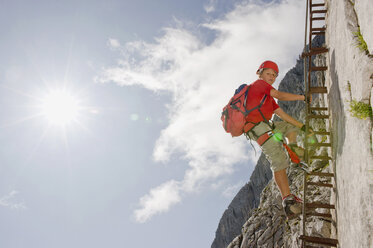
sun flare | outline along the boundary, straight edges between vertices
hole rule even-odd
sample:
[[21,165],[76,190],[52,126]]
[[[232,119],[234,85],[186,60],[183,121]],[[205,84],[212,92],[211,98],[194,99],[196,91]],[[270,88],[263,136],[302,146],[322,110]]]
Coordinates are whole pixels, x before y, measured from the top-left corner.
[[50,123],[55,125],[64,126],[71,123],[71,122],[76,121],[78,116],[80,107],[77,98],[70,93],[66,91],[62,90],[55,90],[50,92],[43,98],[42,103],[42,114],[47,118]]

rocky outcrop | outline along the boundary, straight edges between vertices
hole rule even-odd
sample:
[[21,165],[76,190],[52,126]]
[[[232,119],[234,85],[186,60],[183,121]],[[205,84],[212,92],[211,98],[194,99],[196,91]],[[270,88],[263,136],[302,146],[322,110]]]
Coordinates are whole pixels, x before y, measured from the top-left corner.
[[[301,220],[297,219],[291,220],[287,222],[283,210],[281,203],[281,196],[275,184],[272,179],[268,186],[262,191],[260,207],[252,211],[252,215],[242,227],[242,233],[238,236],[229,244],[228,248],[252,248],[256,247],[265,248],[293,248],[300,247],[301,243],[299,239],[301,227]],[[307,227],[309,232],[315,235],[326,236],[331,232],[331,224],[315,218],[314,219],[307,221],[311,224]],[[303,173],[293,167],[288,174],[291,184],[291,191],[299,195],[302,195]],[[330,195],[330,189],[318,189],[314,188],[309,192],[311,200],[328,204]]]

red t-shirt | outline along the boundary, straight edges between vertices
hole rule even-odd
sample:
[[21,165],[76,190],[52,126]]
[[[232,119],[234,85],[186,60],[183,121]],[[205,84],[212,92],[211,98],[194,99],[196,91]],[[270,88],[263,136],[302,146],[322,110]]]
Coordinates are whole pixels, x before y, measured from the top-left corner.
[[[265,95],[268,95],[264,103],[260,109],[267,120],[271,119],[274,112],[279,106],[275,101],[273,97],[270,96],[270,92],[273,87],[264,80],[259,79],[254,82],[250,86],[248,98],[246,108],[249,110],[257,106]],[[264,120],[258,110],[253,110],[246,118],[247,121],[256,123],[260,122]]]

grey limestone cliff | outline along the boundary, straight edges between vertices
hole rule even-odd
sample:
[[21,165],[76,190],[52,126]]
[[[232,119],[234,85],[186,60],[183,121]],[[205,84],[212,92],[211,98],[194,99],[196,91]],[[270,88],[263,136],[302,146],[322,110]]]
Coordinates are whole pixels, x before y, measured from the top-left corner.
[[[328,58],[327,85],[330,90],[329,99],[331,107],[332,125],[334,133],[333,137],[336,178],[336,192],[334,197],[336,206],[337,216],[338,236],[340,247],[373,247],[373,155],[372,150],[373,146],[372,117],[364,119],[354,117],[351,112],[351,100],[373,107],[373,31],[372,27],[373,15],[373,2],[369,0],[332,1],[328,0],[328,10],[326,41],[329,48]],[[362,39],[367,43],[367,49],[362,49],[359,45]]]

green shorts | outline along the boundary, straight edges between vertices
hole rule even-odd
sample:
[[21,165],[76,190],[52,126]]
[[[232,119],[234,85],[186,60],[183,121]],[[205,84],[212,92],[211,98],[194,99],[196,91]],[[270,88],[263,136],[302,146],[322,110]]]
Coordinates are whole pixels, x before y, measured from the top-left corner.
[[[272,171],[276,172],[285,169],[290,166],[290,161],[287,153],[280,139],[281,138],[285,139],[288,133],[294,132],[299,133],[300,129],[284,121],[273,122],[275,126],[274,133],[275,135],[269,138],[261,147],[268,161],[270,162]],[[252,130],[258,137],[272,129],[264,122],[262,122],[256,126],[246,134],[250,139],[256,141],[257,137],[253,136]]]

